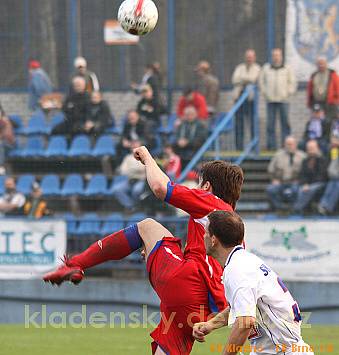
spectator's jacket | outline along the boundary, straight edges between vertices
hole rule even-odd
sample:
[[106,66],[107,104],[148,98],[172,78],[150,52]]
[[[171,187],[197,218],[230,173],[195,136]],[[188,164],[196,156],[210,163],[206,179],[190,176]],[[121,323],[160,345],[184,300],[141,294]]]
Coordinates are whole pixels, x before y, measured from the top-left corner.
[[154,135],[154,129],[150,128],[150,127],[147,121],[146,121],[142,118],[141,117],[136,125],[137,126],[132,126],[128,121],[124,126],[121,138],[126,139],[130,141],[135,139],[139,140],[144,144],[150,149],[152,149],[155,143],[154,140],[155,140]]
[[[326,103],[328,104],[339,105],[339,77],[335,71],[330,69],[330,76],[328,84],[327,97]],[[307,99],[308,107],[311,107],[310,108],[314,105],[313,90],[313,82],[314,78],[317,73],[318,72],[314,72],[311,76],[311,77],[308,83],[307,90]]]
[[[94,91],[100,91],[100,87],[98,79],[95,73],[88,70],[87,70],[85,74],[82,74],[77,72],[73,74],[72,79],[77,76],[80,76],[84,78],[86,82],[86,90],[89,94],[93,92]],[[70,92],[72,94],[74,93],[73,88],[71,85]]]
[[208,117],[208,112],[207,105],[205,97],[201,94],[197,92],[193,92],[193,100],[191,101],[188,100],[183,96],[180,97],[177,108],[177,116],[179,117],[183,117],[185,108],[189,106],[194,106],[196,109],[198,113],[199,118],[202,119],[207,119]]
[[182,167],[181,160],[179,156],[175,154],[173,154],[167,161],[164,167],[166,173],[172,181],[174,181],[180,177]]
[[148,121],[152,122],[156,124],[159,124],[160,120],[159,121],[160,109],[158,103],[155,99],[156,98],[150,99],[142,98],[138,103],[137,108],[137,112]]
[[308,156],[302,161],[302,166],[299,177],[299,182],[301,185],[310,184],[318,182],[325,182],[327,178],[327,163],[326,159],[322,156]]
[[109,107],[106,101],[102,100],[100,103],[96,104],[90,103],[88,119],[93,122],[95,123],[94,130],[95,133],[102,133],[106,128],[111,126],[113,123],[113,118]]
[[28,84],[29,98],[29,108],[32,110],[36,110],[39,106],[39,102],[40,98],[44,95],[52,92],[52,85],[50,79],[47,74],[43,69],[39,68],[32,70],[30,75],[29,86]]
[[23,215],[24,211],[23,209],[26,199],[24,195],[18,192],[14,191],[15,192],[9,193],[6,192],[1,198],[0,196],[0,204],[5,202],[11,204],[16,205],[16,207],[9,211],[0,211],[4,213],[4,215],[8,216]]
[[207,131],[205,126],[200,122],[200,121],[196,120],[192,122],[190,122],[186,121],[182,122],[178,129],[176,133],[176,140],[178,140],[182,138],[184,138],[188,140],[188,145],[184,148],[182,149],[189,150],[195,150],[199,148],[203,143],[207,135]]
[[339,148],[332,148],[330,152],[330,156],[331,158],[330,163],[328,167],[328,175],[329,179],[335,180],[339,180]]
[[314,131],[313,133],[311,128],[312,126],[311,121],[312,123],[312,119],[307,122],[305,127],[304,136],[304,140],[306,141],[312,139],[323,139],[328,141],[329,140],[331,125],[329,121],[325,118],[321,120],[321,135],[320,137],[316,137]]
[[284,183],[288,183],[293,182],[298,180],[299,174],[301,169],[302,163],[305,157],[305,153],[299,150],[294,153],[293,164],[290,164],[290,154],[284,149],[280,149],[275,155],[272,159],[268,167],[268,171],[272,179],[276,179]]
[[270,103],[283,103],[288,101],[289,97],[295,93],[297,85],[294,73],[290,67],[286,65],[281,66],[276,68],[267,62],[263,67],[259,77],[259,84],[261,92],[266,99]]
[[67,123],[73,131],[80,130],[85,122],[89,119],[90,115],[90,98],[88,92],[82,93],[76,93],[68,95],[66,98],[63,105],[63,110],[66,116]]
[[41,199],[30,199],[25,203],[24,208],[24,214],[30,217],[33,217],[38,219],[43,217],[44,216],[49,215],[49,211],[47,208],[47,204],[45,200]]
[[[249,66],[245,63],[241,63],[236,67],[234,72],[232,76],[232,83],[234,87],[232,95],[234,100],[238,99],[245,88],[249,84],[256,84],[258,80],[260,73],[261,68],[259,64],[255,63]],[[251,95],[250,99],[253,100],[253,98]]]
[[133,154],[128,154],[123,160],[119,168],[119,170],[120,174],[126,176],[131,180],[145,180],[146,178],[146,170],[144,165],[139,161],[135,159]]
[[209,112],[213,112],[217,111],[217,109],[219,98],[219,79],[211,74],[204,74],[199,83],[197,91],[198,91],[205,97]]

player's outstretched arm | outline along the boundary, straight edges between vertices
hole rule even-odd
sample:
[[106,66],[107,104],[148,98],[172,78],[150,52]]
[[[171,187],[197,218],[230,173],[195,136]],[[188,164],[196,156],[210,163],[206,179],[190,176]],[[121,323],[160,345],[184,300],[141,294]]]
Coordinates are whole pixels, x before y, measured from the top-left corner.
[[148,183],[152,191],[156,197],[164,201],[167,193],[167,185],[170,180],[166,174],[162,171],[148,150],[144,145],[135,149],[134,150],[134,155],[135,159],[139,160],[141,163],[145,165],[146,169],[146,174]]
[[205,336],[212,332],[213,331],[228,325],[229,310],[231,309],[227,308],[225,310],[219,313],[214,317],[206,322],[202,322],[194,324],[193,329],[193,336],[196,340],[200,342],[204,342],[205,340]]
[[237,349],[242,348],[245,343],[250,333],[251,329],[255,324],[255,318],[250,316],[244,316],[242,317],[237,317],[235,322],[232,328],[226,347],[224,348],[223,355],[234,355],[238,353]]

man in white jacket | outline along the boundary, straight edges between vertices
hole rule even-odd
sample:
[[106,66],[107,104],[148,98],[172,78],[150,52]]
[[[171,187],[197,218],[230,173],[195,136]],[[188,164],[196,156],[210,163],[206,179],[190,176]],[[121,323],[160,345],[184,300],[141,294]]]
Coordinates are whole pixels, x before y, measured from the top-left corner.
[[259,79],[259,83],[260,89],[267,102],[267,133],[266,131],[267,147],[268,150],[277,150],[276,135],[276,117],[279,111],[281,127],[281,145],[290,133],[290,127],[288,119],[288,103],[290,96],[294,94],[296,91],[297,84],[293,70],[288,66],[283,63],[282,49],[276,48],[272,50],[272,63],[266,63],[263,67]]

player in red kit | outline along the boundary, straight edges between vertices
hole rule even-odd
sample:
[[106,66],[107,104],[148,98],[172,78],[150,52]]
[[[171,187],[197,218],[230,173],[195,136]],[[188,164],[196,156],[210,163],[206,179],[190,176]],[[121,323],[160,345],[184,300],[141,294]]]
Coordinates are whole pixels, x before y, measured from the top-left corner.
[[192,327],[194,323],[206,319],[209,314],[224,310],[227,306],[221,281],[222,271],[220,266],[214,259],[207,257],[204,245],[204,226],[207,220],[207,215],[214,210],[225,210],[232,211],[239,197],[243,181],[243,174],[240,167],[221,161],[214,161],[205,164],[201,171],[199,186],[197,189],[190,189],[170,182],[168,178],[161,170],[145,147],[138,147],[134,152],[135,157],[145,165],[148,184],[155,195],[174,206],[182,209],[190,214],[188,229],[187,242],[183,253],[181,246],[180,239],[174,237],[167,229],[157,222],[151,219],[147,219],[109,236],[95,243],[82,253],[66,260],[64,265],[55,271],[45,275],[44,280],[59,284],[67,280],[77,283],[82,280],[85,269],[109,260],[118,260],[128,255],[144,245],[146,256],[146,264],[151,284],[161,300],[160,309],[162,318],[158,326],[151,334],[154,340],[152,347],[153,354],[185,355],[190,353],[193,345]]

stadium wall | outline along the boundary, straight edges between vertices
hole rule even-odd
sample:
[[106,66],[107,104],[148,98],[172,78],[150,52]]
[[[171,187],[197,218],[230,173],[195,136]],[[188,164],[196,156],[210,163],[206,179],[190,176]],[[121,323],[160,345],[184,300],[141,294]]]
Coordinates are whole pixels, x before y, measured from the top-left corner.
[[[302,136],[304,130],[305,124],[309,117],[309,113],[306,104],[306,94],[304,90],[300,90],[291,98],[290,105],[290,123],[292,128],[292,132],[296,135],[298,139]],[[104,98],[109,102],[112,112],[118,121],[125,115],[127,110],[136,107],[139,97],[132,92],[104,92]],[[27,107],[27,102],[28,98],[27,94],[19,93],[0,93],[0,101],[8,114],[18,114],[27,119],[30,114]],[[265,147],[266,131],[266,110],[264,101],[261,97],[259,106],[260,112],[260,120],[261,146]],[[227,111],[232,106],[231,93],[230,91],[223,91],[221,95],[219,109],[221,111]],[[176,104],[181,93],[176,91],[173,97],[173,106],[172,111],[175,111]]]
[[[25,313],[27,325],[32,326],[36,323],[41,325],[44,319],[49,319],[53,312],[66,312],[67,320],[75,312],[81,312],[76,314],[75,324],[84,321],[86,317],[87,323],[94,312],[101,312],[105,314],[108,322],[113,312],[115,322],[132,322],[131,317],[132,312],[136,312],[135,317],[141,321],[150,320],[157,321],[158,315],[152,312],[158,312],[159,300],[146,279],[131,281],[126,281],[107,279],[88,279],[77,287],[69,284],[65,284],[59,288],[48,285],[39,280],[25,281],[0,281],[0,302],[1,306],[0,323],[25,323]],[[339,324],[339,283],[324,283],[288,282],[287,286],[299,304],[304,316],[304,324]],[[56,324],[61,320],[55,320]],[[119,318],[117,312],[121,313]]]

